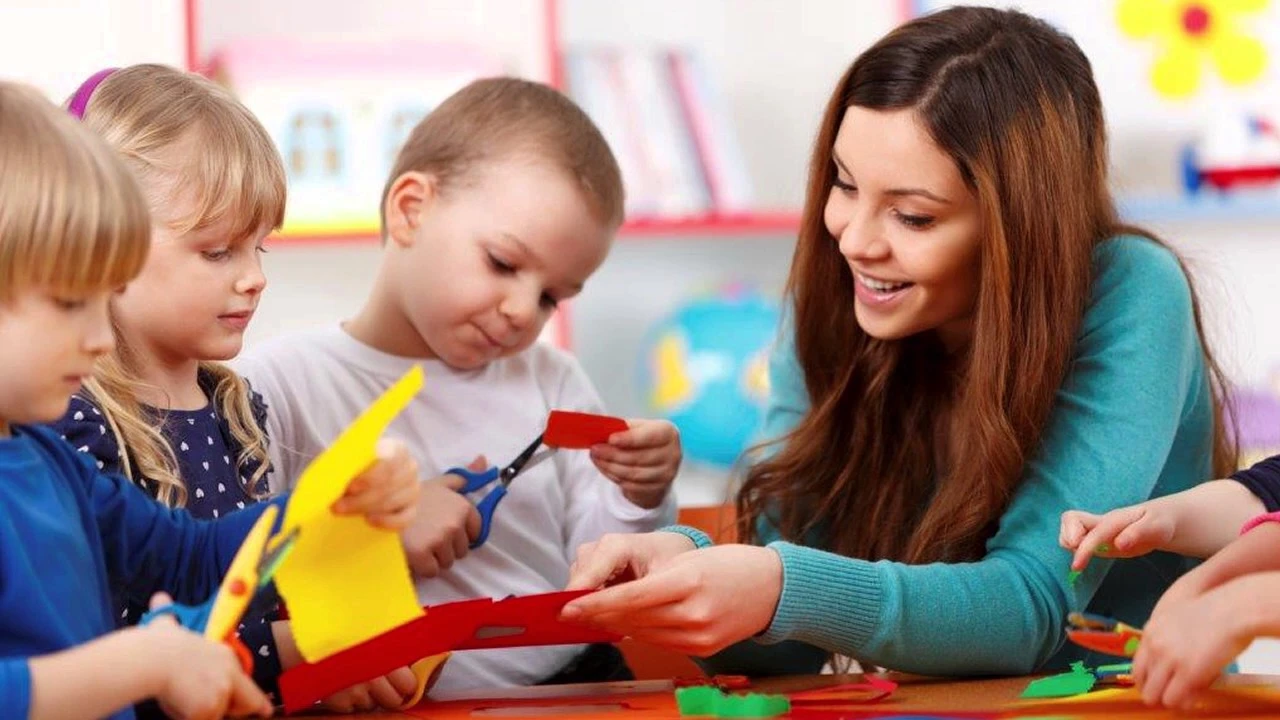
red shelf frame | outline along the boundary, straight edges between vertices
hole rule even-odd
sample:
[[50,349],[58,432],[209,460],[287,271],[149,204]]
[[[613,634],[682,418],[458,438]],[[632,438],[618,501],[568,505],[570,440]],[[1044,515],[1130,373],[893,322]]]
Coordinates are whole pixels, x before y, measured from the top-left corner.
[[620,235],[624,237],[647,237],[672,235],[685,236],[725,236],[789,234],[798,230],[801,215],[795,212],[778,211],[727,215],[714,215],[683,218],[659,218],[630,220],[621,228]]
[[[800,218],[799,213],[779,212],[700,216],[679,219],[653,218],[628,221],[619,229],[619,238],[628,240],[699,237],[707,238],[722,237],[730,239],[745,236],[789,236],[798,229]],[[272,237],[273,241],[286,244],[362,244],[379,242],[379,234],[365,230],[345,231],[338,230],[333,232],[301,235],[282,234]]]

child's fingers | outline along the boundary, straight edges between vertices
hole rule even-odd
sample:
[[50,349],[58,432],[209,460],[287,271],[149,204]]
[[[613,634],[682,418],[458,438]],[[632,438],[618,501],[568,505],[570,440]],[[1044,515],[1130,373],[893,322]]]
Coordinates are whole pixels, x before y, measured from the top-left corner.
[[467,534],[457,533],[450,534],[450,540],[455,559],[464,557],[469,551],[470,540],[478,534],[478,524],[476,532],[473,535],[470,530],[470,525],[468,525]]
[[370,695],[376,707],[387,709],[393,709],[399,707],[407,697],[407,693],[403,695],[394,688],[386,677],[379,677],[369,683]]
[[249,676],[240,671],[232,672],[232,691],[227,710],[229,714],[239,716],[255,714],[268,718],[272,713],[274,707],[271,701]]
[[368,520],[372,525],[383,529],[398,531],[410,526],[417,515],[417,507],[412,505],[394,512],[377,514],[367,514]]
[[149,603],[149,609],[154,610],[173,604],[172,596],[164,592],[156,592],[151,597]]
[[1161,703],[1166,707],[1185,711],[1190,709],[1194,703],[1195,693],[1194,680],[1184,667],[1180,672],[1176,667],[1162,695]]
[[389,478],[383,481],[369,481],[363,490],[355,493],[349,492],[334,504],[333,511],[339,514],[372,514],[398,512],[410,506],[416,507],[421,488],[420,482],[406,478],[407,482],[397,482]]
[[1095,554],[1097,548],[1111,538],[1100,525],[1089,532],[1079,542],[1074,552],[1071,566],[1073,570],[1083,571],[1089,562]]
[[678,432],[673,424],[667,421],[659,420],[636,419],[627,421],[629,426],[628,430],[616,433],[610,436],[607,444],[615,448],[626,449],[636,449],[663,446],[675,441],[678,437]]
[[385,678],[393,689],[403,698],[408,699],[417,689],[417,678],[410,667],[401,667],[386,675]]
[[1059,543],[1064,549],[1071,550],[1076,549],[1087,530],[1097,523],[1098,517],[1085,512],[1072,510],[1064,512],[1061,519]]
[[478,510],[472,507],[466,518],[465,525],[466,540],[473,540],[478,537],[482,529],[483,521]]
[[449,473],[439,477],[436,481],[441,483],[449,489],[455,492],[460,492],[466,485],[467,480],[460,475],[452,473]]
[[1166,663],[1159,663],[1148,671],[1145,683],[1142,687],[1142,695],[1144,703],[1151,707],[1157,705],[1161,702],[1166,687],[1169,671]]
[[604,461],[597,461],[595,464],[600,471],[616,483],[632,483],[653,484],[665,482],[669,472],[660,467],[639,467]]
[[1108,549],[1100,550],[1101,546],[1108,545],[1114,548],[1114,540],[1125,528],[1140,521],[1145,514],[1145,510],[1136,507],[1113,511],[1102,517],[1092,529],[1088,531],[1081,541],[1074,555],[1072,567],[1076,570],[1083,570],[1090,558],[1096,555],[1110,556],[1114,554]]
[[593,460],[602,460],[612,462],[620,465],[637,466],[650,466],[666,464],[671,460],[669,449],[665,446],[655,448],[633,449],[622,449],[606,445],[599,445],[591,448],[590,455]]
[[1128,552],[1148,547],[1154,544],[1157,539],[1153,537],[1156,531],[1152,524],[1144,517],[1121,530],[1116,536],[1112,544],[1116,551]]

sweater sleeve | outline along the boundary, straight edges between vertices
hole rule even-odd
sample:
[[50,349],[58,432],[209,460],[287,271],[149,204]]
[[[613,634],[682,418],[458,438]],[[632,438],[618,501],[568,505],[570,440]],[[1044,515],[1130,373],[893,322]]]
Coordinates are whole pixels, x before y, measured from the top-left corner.
[[1191,398],[1202,400],[1207,388],[1188,284],[1175,257],[1153,244],[1136,240],[1099,255],[1092,302],[1084,320],[1070,371],[1058,394],[1040,446],[1024,469],[1024,479],[988,543],[986,556],[974,562],[912,565],[886,561],[868,562],[786,542],[771,542],[783,561],[783,589],[775,615],[761,641],[797,640],[878,665],[929,675],[1020,674],[1035,670],[1059,648],[1066,613],[1071,605],[1086,606],[1113,563],[1101,561],[1072,586],[1067,581],[1069,556],[1056,545],[1060,514],[1071,507],[1101,510],[1137,503],[1153,495]]
[[[204,601],[216,589],[241,543],[268,503],[257,503],[215,521],[198,521],[183,510],[166,508],[121,476],[99,473],[87,457],[78,455],[71,460],[80,464],[79,472],[86,485],[99,528],[108,575],[122,580],[132,599],[145,603],[153,593],[162,590],[169,593],[177,602],[192,604]],[[287,495],[272,501],[283,509]]]
[[30,715],[31,693],[31,674],[28,658],[0,658],[0,707],[4,708],[7,716],[18,718],[26,718]]
[[1266,458],[1247,469],[1241,470],[1233,474],[1232,478],[1241,483],[1262,501],[1267,512],[1272,513],[1280,511],[1280,455]]

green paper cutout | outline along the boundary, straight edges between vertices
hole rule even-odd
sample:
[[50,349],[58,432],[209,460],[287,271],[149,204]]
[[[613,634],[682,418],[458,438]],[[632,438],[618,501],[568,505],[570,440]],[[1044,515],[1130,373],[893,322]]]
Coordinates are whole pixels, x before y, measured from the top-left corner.
[[1074,586],[1082,574],[1082,571],[1077,570],[1073,570],[1069,572],[1067,578],[1067,582],[1069,586]]
[[1049,698],[1070,697],[1087,693],[1092,690],[1097,681],[1096,676],[1090,671],[1085,668],[1082,662],[1076,662],[1071,665],[1071,672],[1043,678],[1032,681],[1020,696],[1024,698]]
[[676,700],[681,716],[708,716],[720,718],[771,718],[789,713],[791,708],[789,698],[783,695],[751,694],[726,694],[717,688],[708,686],[693,687],[676,689],[675,694]]

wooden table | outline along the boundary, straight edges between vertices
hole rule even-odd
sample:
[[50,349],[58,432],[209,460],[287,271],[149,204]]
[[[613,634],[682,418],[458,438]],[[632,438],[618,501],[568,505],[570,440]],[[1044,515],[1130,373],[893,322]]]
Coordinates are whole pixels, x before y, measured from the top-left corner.
[[[1149,720],[1192,717],[1201,720],[1225,718],[1280,718],[1280,703],[1218,694],[1203,709],[1191,715],[1177,715],[1169,711],[1151,710],[1129,700],[1106,703],[1075,703],[1038,706],[1024,710],[1011,708],[1031,679],[1025,677],[958,681],[891,676],[900,686],[892,697],[876,705],[844,705],[841,714],[851,720],[892,713],[923,714],[970,713],[970,717],[1079,718],[1090,720],[1119,717],[1128,720]],[[656,694],[622,695],[567,700],[473,701],[427,703],[409,711],[370,713],[357,716],[371,720],[471,720],[523,718],[581,720],[679,720],[672,692]],[[754,692],[794,692],[859,680],[859,676],[833,676],[827,675],[765,680],[755,682]],[[1267,686],[1280,690],[1280,676],[1236,675],[1224,679],[1219,685],[1231,692],[1232,688]],[[332,715],[291,716],[296,717],[336,717]]]

